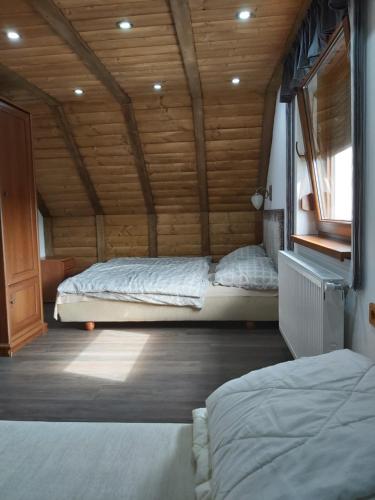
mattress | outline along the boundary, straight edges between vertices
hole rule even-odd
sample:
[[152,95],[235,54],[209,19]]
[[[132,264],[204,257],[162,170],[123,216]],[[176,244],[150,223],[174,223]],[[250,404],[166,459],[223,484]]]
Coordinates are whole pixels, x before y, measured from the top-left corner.
[[81,295],[70,294],[69,296],[58,297],[55,312],[55,318],[65,322],[108,321],[120,322],[133,321],[141,322],[146,321],[278,321],[278,292],[274,290],[268,291],[258,291],[232,287],[216,286],[210,283],[205,298],[203,307],[200,311],[189,307],[157,305],[142,303],[123,302],[103,299],[92,298]]

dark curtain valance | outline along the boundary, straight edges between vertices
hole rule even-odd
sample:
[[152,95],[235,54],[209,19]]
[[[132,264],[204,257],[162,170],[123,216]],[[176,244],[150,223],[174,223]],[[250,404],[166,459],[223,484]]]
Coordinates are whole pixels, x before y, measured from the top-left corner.
[[348,0],[313,0],[296,38],[291,50],[284,63],[283,76],[280,98],[280,102],[290,102],[296,94],[296,90],[302,81],[326,46],[330,36],[335,30],[343,19],[348,13]]

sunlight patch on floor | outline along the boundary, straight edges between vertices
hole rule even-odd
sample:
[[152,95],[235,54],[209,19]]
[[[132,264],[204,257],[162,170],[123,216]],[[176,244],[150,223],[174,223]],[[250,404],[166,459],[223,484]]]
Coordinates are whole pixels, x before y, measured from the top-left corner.
[[[85,376],[112,381],[125,382],[135,366],[149,338],[148,334],[131,333],[131,345],[125,343],[121,350],[118,350],[118,337],[117,340],[117,351],[113,352],[109,349],[110,343],[110,337],[113,332],[109,330],[102,330],[96,336],[90,344],[82,351],[75,358],[64,370],[64,372],[72,374]],[[127,335],[127,332],[121,332],[121,335]],[[119,358],[114,361],[113,356]],[[105,352],[102,351],[105,344]]]

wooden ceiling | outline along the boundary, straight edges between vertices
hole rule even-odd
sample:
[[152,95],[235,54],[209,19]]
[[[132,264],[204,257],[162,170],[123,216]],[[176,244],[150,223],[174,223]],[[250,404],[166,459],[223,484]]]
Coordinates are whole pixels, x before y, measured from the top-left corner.
[[[204,241],[210,213],[249,212],[249,194],[257,187],[260,176],[262,137],[269,132],[264,116],[267,91],[298,23],[306,0],[196,0],[0,0],[0,94],[32,111],[37,185],[42,206],[53,217],[66,216],[200,213],[203,249],[210,243]],[[246,22],[239,22],[234,15],[243,7],[251,9],[252,17]],[[5,35],[8,29],[16,29],[23,38],[12,44]],[[130,31],[119,30],[115,24],[121,19],[129,19],[134,25]],[[84,88],[85,94],[77,98],[72,91],[77,87]],[[162,92],[154,92],[154,82],[162,82]],[[230,81],[235,75],[241,79],[239,86],[233,86]]]

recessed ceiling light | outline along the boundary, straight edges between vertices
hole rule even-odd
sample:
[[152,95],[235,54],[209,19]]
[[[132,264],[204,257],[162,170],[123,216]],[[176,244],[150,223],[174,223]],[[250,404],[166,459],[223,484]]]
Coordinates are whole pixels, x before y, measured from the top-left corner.
[[20,40],[21,36],[15,31],[8,31],[7,34],[8,39],[13,41],[17,41]]
[[233,77],[232,80],[232,84],[234,85],[238,85],[240,82],[240,78],[238,77]]
[[129,29],[133,28],[133,24],[130,21],[126,20],[122,20],[117,23],[118,28],[122,29],[123,30],[131,30]]
[[80,88],[76,88],[75,90],[74,88],[74,93],[78,96],[80,96],[84,94],[84,90]]
[[159,91],[163,88],[162,87],[161,83],[155,83],[153,86],[154,90]]
[[248,20],[251,16],[251,14],[250,10],[240,10],[242,11],[238,11],[236,15],[237,19],[244,21]]

